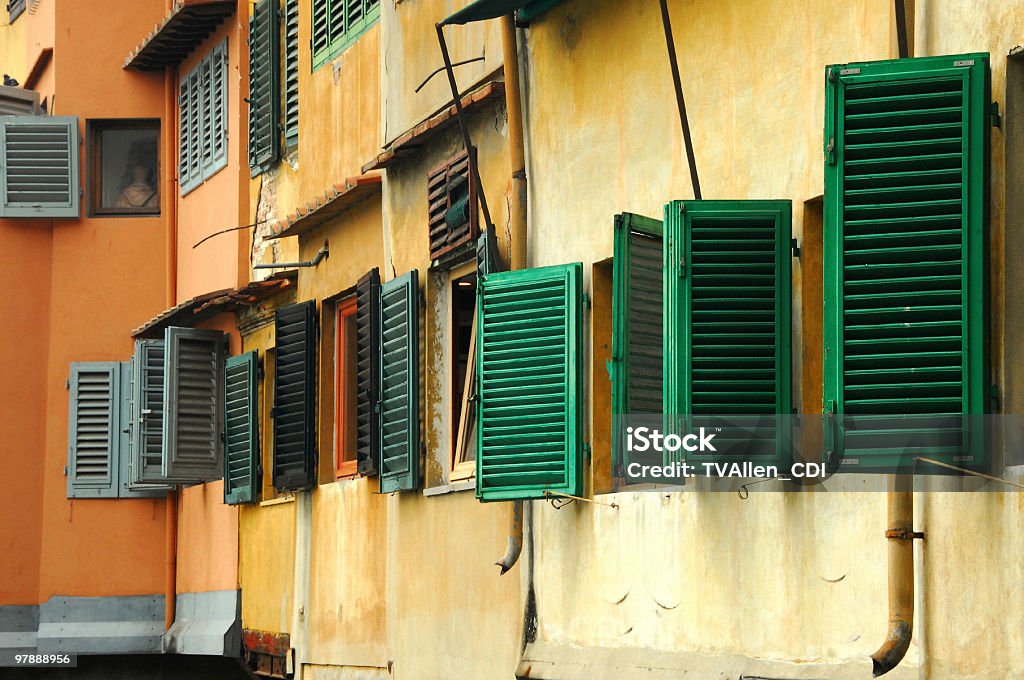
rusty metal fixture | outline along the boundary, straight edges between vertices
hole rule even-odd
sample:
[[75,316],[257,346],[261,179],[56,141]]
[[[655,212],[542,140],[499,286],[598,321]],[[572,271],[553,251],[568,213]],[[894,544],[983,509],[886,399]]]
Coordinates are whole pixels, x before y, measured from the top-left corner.
[[286,634],[255,630],[243,629],[242,638],[247,668],[254,677],[288,678],[287,661],[290,648],[290,636]]
[[516,28],[514,16],[508,15],[501,18],[504,73],[506,85],[505,92],[508,125],[509,153],[509,161],[511,177],[511,197],[509,211],[510,250],[509,255],[510,270],[527,268],[526,234],[527,230],[527,196],[528,184],[526,171],[523,120],[518,50]]
[[907,31],[907,17],[906,13],[905,0],[895,0],[895,15],[897,34],[897,38],[898,54],[900,59],[908,58],[909,54]]
[[676,98],[691,181],[695,199],[700,200],[702,197],[694,154],[692,142],[679,71],[677,54],[671,24],[670,16],[666,0],[660,0],[661,14]]
[[913,542],[914,538],[923,538],[923,533],[913,531],[913,505],[912,478],[900,476],[894,478],[888,496],[888,529],[885,534],[888,541],[888,576],[889,626],[885,640],[881,646],[871,657],[874,677],[879,677],[896,667],[903,659],[910,645],[913,631],[914,603],[914,563]]
[[522,551],[523,543],[523,501],[513,501],[511,505],[511,510],[509,516],[509,533],[506,551],[502,558],[494,564],[501,568],[500,575],[507,573],[518,561]]

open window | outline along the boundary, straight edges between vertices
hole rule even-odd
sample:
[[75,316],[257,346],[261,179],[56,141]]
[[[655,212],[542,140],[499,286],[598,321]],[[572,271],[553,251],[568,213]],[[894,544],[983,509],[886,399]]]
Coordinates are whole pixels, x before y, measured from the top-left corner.
[[477,276],[474,262],[449,274],[448,282],[450,299],[449,312],[450,346],[447,353],[451,362],[449,371],[450,397],[451,449],[452,453],[450,481],[462,480],[471,477],[475,472],[476,401],[475,397],[477,320]]
[[357,472],[358,453],[357,449],[358,437],[357,404],[358,378],[357,307],[357,296],[351,296],[336,303],[334,336],[335,348],[334,363],[335,379],[334,402],[334,435],[335,473],[338,478],[354,476]]

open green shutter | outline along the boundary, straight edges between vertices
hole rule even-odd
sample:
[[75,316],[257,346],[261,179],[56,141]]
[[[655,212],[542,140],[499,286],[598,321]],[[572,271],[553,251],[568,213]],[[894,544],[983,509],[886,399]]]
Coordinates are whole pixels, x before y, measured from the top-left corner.
[[480,283],[477,367],[478,375],[477,496],[484,501],[544,498],[546,491],[579,495],[582,489],[582,264],[574,264],[492,273]]
[[222,431],[223,373],[225,340],[222,332],[185,328],[171,327],[165,330],[164,345],[164,399],[162,477],[169,482],[190,483],[219,479],[222,474]]
[[299,133],[299,28],[298,19],[299,15],[298,0],[285,0],[285,46],[284,53],[285,65],[284,110],[285,145],[289,149],[297,146]]
[[[791,412],[791,263],[790,258],[791,202],[779,200],[724,200],[720,201],[675,201],[666,205],[665,413],[679,417],[672,426],[690,431],[721,425],[724,431],[715,438],[717,453],[689,453],[687,458],[698,461],[731,460],[781,465],[789,460],[789,423]],[[746,427],[752,434],[740,433]]]
[[629,213],[615,215],[613,268],[612,407],[614,440],[613,465],[619,478],[625,476],[622,467],[629,463],[618,426],[621,416],[637,414],[662,414],[663,390],[662,306],[663,302],[663,229],[661,221]]
[[257,499],[260,476],[260,468],[258,437],[257,381],[257,359],[255,351],[230,357],[225,361],[224,388],[225,396],[224,411],[224,503],[229,504],[251,503]]
[[312,488],[316,484],[317,466],[315,396],[318,327],[315,301],[307,301],[278,309],[275,316],[276,343],[273,418],[273,486],[280,490],[299,490]]
[[69,448],[67,472],[67,498],[116,498],[118,494],[117,481],[117,465],[121,440],[119,427],[121,403],[121,364],[117,362],[84,362],[71,364],[69,383]]
[[366,476],[377,476],[380,451],[380,423],[378,410],[380,379],[380,306],[381,287],[379,270],[375,268],[360,278],[356,288],[357,384],[357,453],[359,474]]
[[379,396],[381,461],[379,471],[381,493],[417,489],[419,482],[419,377],[418,272],[414,270],[381,285],[380,361],[381,383]]
[[826,126],[824,396],[827,413],[842,414],[831,431],[826,462],[852,470],[909,471],[917,454],[971,466],[984,465],[982,423],[969,424],[963,416],[985,413],[988,372],[987,349],[987,251],[989,70],[987,53],[829,66],[826,72]]
[[276,0],[259,0],[254,7],[250,23],[249,48],[249,163],[253,176],[262,172],[278,159],[280,146],[279,123],[280,99],[279,74],[279,17]]
[[16,116],[4,115],[0,117],[0,217],[21,218],[75,218],[79,216],[80,185],[79,178],[79,130],[77,117]]

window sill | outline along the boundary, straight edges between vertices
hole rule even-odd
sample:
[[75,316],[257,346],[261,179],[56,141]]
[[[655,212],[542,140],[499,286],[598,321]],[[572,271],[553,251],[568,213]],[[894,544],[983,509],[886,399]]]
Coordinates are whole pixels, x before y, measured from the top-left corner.
[[451,493],[470,491],[475,491],[476,487],[475,477],[470,479],[458,481],[452,483],[424,489],[422,493],[426,497],[443,495]]
[[294,502],[296,497],[293,495],[288,495],[286,496],[280,497],[259,502],[259,507],[264,507],[277,505]]

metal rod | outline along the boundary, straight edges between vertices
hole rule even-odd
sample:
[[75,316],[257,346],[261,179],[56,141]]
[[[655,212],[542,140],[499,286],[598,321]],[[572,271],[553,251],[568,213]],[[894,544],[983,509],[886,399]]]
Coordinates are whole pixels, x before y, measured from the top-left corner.
[[465,117],[450,57],[443,32],[443,25],[439,23],[435,25],[440,48],[449,82],[460,130],[465,148],[468,154],[472,180],[476,183],[476,187],[486,226],[493,226],[488,206],[480,177],[478,165],[471,150],[472,144]]
[[[437,74],[445,70],[445,66],[443,66],[436,69],[428,75],[418,87],[413,91],[417,93]],[[453,63],[451,67],[455,67],[485,60],[485,57],[482,56]]]
[[260,226],[271,221],[269,220],[264,220],[245,225],[242,225],[225,229],[214,232],[208,235],[196,243],[191,247],[194,249],[198,247],[198,246],[216,236],[234,231]]
[[682,130],[683,138],[694,196],[699,201],[702,197],[698,175],[682,87],[674,38],[672,32],[670,16],[666,0],[660,0],[661,12],[677,104]]
[[253,265],[253,269],[291,268],[314,267],[318,265],[321,261],[329,256],[328,244],[326,244],[319,250],[311,261],[303,262],[279,263],[259,264]]
[[931,464],[952,470],[961,472],[965,474],[983,478],[1018,488],[1024,489],[1024,485],[1001,478],[974,471],[931,459],[922,457],[916,457],[915,460]]
[[895,0],[895,7],[898,54],[900,59],[905,59],[909,57],[906,15],[905,0]]
[[615,503],[610,503],[596,500],[548,490],[544,492],[545,498],[562,497],[584,502],[596,504],[617,509],[619,506]]

